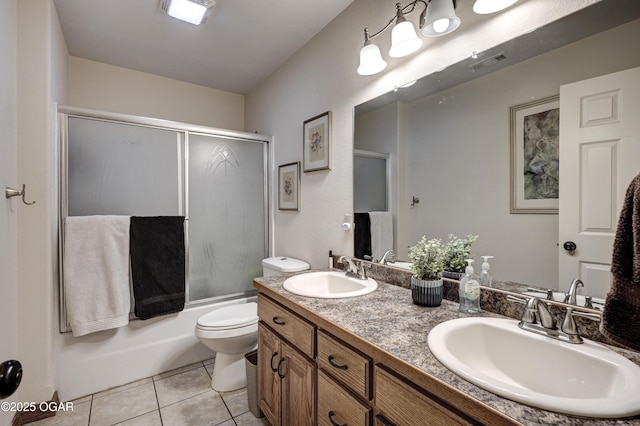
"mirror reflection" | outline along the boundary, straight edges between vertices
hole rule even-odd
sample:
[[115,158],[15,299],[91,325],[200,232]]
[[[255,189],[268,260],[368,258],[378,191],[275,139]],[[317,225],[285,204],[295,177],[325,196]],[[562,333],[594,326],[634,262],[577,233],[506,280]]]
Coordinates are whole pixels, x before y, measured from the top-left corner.
[[[513,282],[542,289],[534,295],[564,301],[574,278],[581,278],[581,286],[575,286],[576,304],[597,304],[607,295],[609,275],[607,265],[583,269],[574,255],[587,251],[585,245],[568,251],[558,213],[511,213],[511,138],[510,108],[560,94],[560,86],[640,66],[640,51],[629,40],[640,40],[640,8],[632,1],[606,0],[549,25],[450,67],[442,72],[424,77],[411,87],[402,88],[355,107],[354,164],[354,221],[362,230],[368,216],[378,224],[371,229],[370,242],[354,240],[355,256],[380,261],[388,250],[394,250],[396,266],[409,268],[407,249],[416,243],[422,235],[447,241],[449,234],[479,236],[472,249],[478,271],[484,255],[493,256],[491,270],[494,280]],[[363,156],[385,159],[378,169],[375,182],[365,173],[373,170],[358,161]],[[562,186],[563,157],[560,161],[560,196],[579,189]],[[369,204],[373,199],[386,200],[386,209],[381,203]],[[567,272],[562,261],[576,264]],[[580,217],[568,221],[579,222]]]

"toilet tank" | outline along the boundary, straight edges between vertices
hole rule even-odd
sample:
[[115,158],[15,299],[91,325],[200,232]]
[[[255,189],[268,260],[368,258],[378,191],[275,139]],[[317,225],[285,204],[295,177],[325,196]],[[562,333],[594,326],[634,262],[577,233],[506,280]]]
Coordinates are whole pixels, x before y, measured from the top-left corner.
[[308,270],[310,266],[307,262],[289,257],[277,256],[263,259],[262,263],[264,276],[272,276],[290,272],[296,272]]

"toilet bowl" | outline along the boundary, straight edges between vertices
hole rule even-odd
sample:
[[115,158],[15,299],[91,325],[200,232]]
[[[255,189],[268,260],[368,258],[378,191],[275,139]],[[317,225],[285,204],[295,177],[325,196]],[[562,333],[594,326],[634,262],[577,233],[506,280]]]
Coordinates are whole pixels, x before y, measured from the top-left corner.
[[246,377],[244,355],[256,347],[258,338],[258,327],[257,304],[252,302],[224,307],[210,312],[198,318],[194,333],[204,345],[216,352],[214,368],[212,376],[211,387],[217,391],[230,391],[246,387]]

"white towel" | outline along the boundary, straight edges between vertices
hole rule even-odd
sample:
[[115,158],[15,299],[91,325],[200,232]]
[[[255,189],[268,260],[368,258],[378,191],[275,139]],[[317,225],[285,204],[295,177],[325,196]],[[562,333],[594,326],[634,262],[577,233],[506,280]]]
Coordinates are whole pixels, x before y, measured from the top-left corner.
[[391,212],[381,211],[376,212],[369,212],[371,236],[371,244],[372,256],[374,260],[379,261],[386,251],[393,249],[393,229],[392,216]]
[[128,324],[130,311],[129,260],[129,236],[130,216],[77,216],[65,218],[64,263],[63,261],[65,297],[68,317],[74,336],[80,336],[98,331],[119,327]]

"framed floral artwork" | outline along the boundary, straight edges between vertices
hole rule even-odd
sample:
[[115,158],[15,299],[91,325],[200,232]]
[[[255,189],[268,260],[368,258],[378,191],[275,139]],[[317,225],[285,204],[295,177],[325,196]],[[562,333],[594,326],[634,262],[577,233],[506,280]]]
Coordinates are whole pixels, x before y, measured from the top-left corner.
[[329,111],[305,121],[303,127],[303,168],[304,172],[309,172],[321,170],[329,170],[331,166],[331,112]]
[[510,108],[511,132],[511,213],[538,214],[557,214],[559,201],[559,96],[556,95],[515,106]]
[[278,209],[283,210],[300,211],[300,161],[281,165],[279,166],[278,181]]

